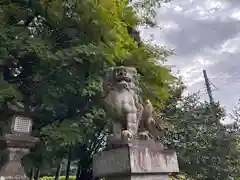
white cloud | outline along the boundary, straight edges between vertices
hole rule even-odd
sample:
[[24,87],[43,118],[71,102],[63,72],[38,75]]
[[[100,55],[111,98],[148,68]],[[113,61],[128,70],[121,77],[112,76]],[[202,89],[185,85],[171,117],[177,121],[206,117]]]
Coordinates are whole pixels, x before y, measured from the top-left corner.
[[240,48],[239,44],[240,40],[240,33],[238,34],[234,37],[229,39],[226,39],[223,43],[219,44],[219,45],[214,51],[217,55],[221,55],[223,53],[236,53],[240,52]]
[[166,30],[168,31],[175,30],[180,30],[180,28],[178,24],[176,22],[172,21],[162,21],[161,24],[165,24],[163,28],[163,30],[167,31]]
[[232,13],[230,17],[237,20],[240,20],[240,10],[236,9],[238,10],[236,10]]
[[213,61],[208,60],[203,58],[204,57],[198,56],[194,59],[195,62],[200,64],[200,65],[204,67],[205,66],[207,66],[213,64]]
[[183,11],[183,7],[182,7],[178,5],[177,5],[173,8],[174,10],[174,11],[178,12],[182,12]]

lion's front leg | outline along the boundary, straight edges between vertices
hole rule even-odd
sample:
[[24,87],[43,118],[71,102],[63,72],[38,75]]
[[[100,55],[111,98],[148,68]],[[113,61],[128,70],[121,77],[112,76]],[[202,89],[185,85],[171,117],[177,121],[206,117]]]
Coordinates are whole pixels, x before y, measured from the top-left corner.
[[135,113],[128,113],[126,116],[127,129],[122,132],[122,135],[125,140],[130,140],[134,138],[137,133],[138,129],[137,114]]
[[112,134],[107,137],[107,146],[108,148],[112,148],[121,141],[122,137],[122,131],[123,127],[121,123],[119,122],[114,121],[113,123],[112,121]]
[[136,135],[138,131],[138,127],[137,114],[135,113],[129,113],[127,116],[127,129],[132,132],[134,136]]
[[112,127],[113,129],[112,130],[115,137],[121,139],[122,129],[122,124],[118,122],[113,122]]

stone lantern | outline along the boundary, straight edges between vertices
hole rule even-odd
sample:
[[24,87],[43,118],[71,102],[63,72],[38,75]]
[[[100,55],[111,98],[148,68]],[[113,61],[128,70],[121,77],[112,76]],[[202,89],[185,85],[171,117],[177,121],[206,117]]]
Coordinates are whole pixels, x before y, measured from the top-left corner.
[[5,161],[1,163],[2,165],[0,168],[0,176],[2,179],[13,180],[20,180],[27,179],[24,169],[21,164],[21,161],[24,155],[28,153],[30,148],[34,146],[38,139],[32,136],[31,137],[32,127],[32,119],[24,114],[24,110],[16,105],[8,104],[8,108],[1,114],[0,119],[1,124],[0,129],[1,134],[0,135],[0,148],[2,152],[7,157]]

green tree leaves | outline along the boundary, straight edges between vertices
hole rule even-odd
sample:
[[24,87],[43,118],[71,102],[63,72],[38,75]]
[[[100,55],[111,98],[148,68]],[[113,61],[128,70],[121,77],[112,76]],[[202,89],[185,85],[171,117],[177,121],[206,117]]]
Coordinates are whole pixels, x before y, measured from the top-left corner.
[[211,109],[211,105],[206,102],[199,102],[199,96],[193,95],[182,99],[181,100],[179,106],[173,106],[173,108],[170,112],[169,116],[167,115],[168,119],[173,126],[167,133],[165,139],[165,143],[171,146],[173,145],[177,149],[180,166],[180,169],[194,179],[230,179],[235,178],[237,171],[239,174],[239,158],[240,154],[236,146],[237,141],[234,137],[234,131],[236,131],[237,126],[230,125],[226,126],[220,123],[220,119],[224,117],[224,111],[217,103],[215,106],[217,116],[214,119]]

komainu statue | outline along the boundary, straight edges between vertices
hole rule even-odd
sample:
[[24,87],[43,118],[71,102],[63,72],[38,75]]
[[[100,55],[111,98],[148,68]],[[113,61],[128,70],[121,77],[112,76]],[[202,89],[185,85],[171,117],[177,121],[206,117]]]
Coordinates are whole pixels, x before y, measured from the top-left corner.
[[104,84],[104,88],[106,95],[104,102],[106,111],[110,116],[112,120],[112,134],[109,138],[110,143],[114,143],[119,140],[132,140],[136,138],[147,139],[153,138],[161,134],[161,130],[154,120],[152,116],[153,111],[153,107],[150,101],[147,99],[145,104],[141,104],[141,99],[139,95],[138,76],[137,72],[135,68],[129,67],[119,66],[121,67],[113,67],[108,70]]

